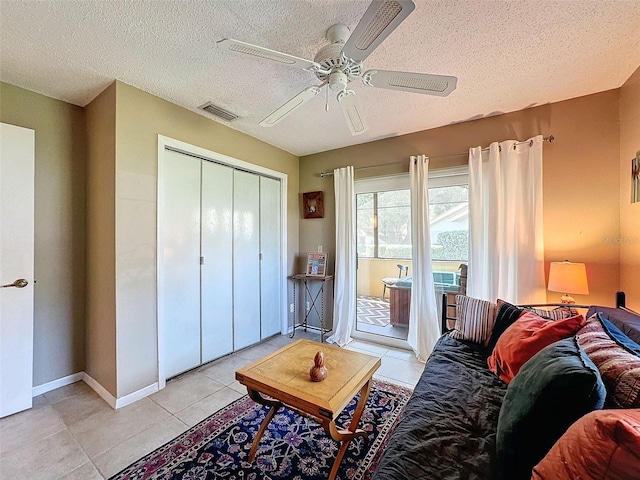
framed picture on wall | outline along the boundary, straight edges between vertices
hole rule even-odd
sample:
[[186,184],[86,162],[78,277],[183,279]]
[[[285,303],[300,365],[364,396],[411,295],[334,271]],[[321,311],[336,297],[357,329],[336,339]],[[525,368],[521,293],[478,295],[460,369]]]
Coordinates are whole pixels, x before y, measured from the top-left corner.
[[303,219],[318,218],[324,218],[323,195],[323,191],[316,191],[312,192],[303,193]]
[[308,253],[308,258],[306,272],[306,276],[315,276],[322,277],[326,276],[327,253]]

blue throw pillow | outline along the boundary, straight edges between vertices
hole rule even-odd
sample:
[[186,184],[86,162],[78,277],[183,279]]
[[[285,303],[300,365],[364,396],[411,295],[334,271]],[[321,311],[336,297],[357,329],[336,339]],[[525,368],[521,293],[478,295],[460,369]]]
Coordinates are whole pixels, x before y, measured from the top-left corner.
[[626,348],[640,357],[640,346],[626,335],[614,324],[605,317],[602,313],[597,313],[599,319],[600,319],[604,329],[610,337],[620,345]]
[[496,456],[492,468],[493,478],[503,480],[530,480],[532,469],[545,455],[571,424],[590,411],[603,408],[606,395],[606,390],[598,370],[577,343],[576,338],[572,337],[547,346],[526,362],[509,385],[500,411],[496,439]]

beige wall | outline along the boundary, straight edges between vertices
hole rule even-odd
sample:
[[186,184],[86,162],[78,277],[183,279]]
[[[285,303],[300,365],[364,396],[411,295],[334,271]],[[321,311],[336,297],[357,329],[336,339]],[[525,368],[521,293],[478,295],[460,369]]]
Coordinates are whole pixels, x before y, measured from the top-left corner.
[[288,178],[287,204],[289,209],[287,221],[287,275],[294,273],[294,255],[298,247],[298,157],[188,110],[120,82],[116,82],[116,192],[116,250],[117,397],[122,397],[157,381],[156,298],[156,230],[157,134],[163,135],[248,162],[287,174]]
[[85,218],[84,109],[4,83],[0,83],[0,121],[35,130],[35,269],[34,342],[34,387],[84,370],[84,320],[84,282]]
[[[409,156],[423,153],[433,157],[468,151],[469,147],[510,139],[525,139],[538,134],[556,136],[556,142],[544,145],[544,220],[545,256],[547,262],[567,259],[587,263],[590,288],[590,296],[574,296],[578,302],[612,304],[619,285],[619,246],[602,240],[609,237],[616,238],[620,235],[619,135],[618,120],[619,104],[618,89],[511,113],[457,124],[302,157],[300,161],[300,192],[322,190],[325,194],[325,218],[301,220],[299,256],[315,250],[319,244],[335,258],[334,198],[332,177],[321,178],[318,173],[347,165],[358,167],[393,163],[385,168],[368,168],[356,172],[356,178],[406,172]],[[434,169],[466,163],[466,155],[432,159],[430,168]],[[548,301],[559,301],[560,295],[549,291]]]
[[626,293],[628,307],[640,312],[640,203],[631,204],[631,160],[640,149],[640,68],[634,73],[620,89],[620,220],[621,224],[620,239],[620,288]]
[[87,324],[86,347],[87,353],[86,372],[115,397],[117,390],[116,302],[115,275],[116,264],[115,249],[115,216],[116,94],[116,85],[112,84],[86,107],[87,135],[87,266]]

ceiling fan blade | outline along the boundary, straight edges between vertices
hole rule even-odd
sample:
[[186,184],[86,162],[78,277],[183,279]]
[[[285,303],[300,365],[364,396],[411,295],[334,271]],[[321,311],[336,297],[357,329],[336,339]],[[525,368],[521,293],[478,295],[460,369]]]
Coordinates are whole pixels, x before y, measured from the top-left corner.
[[406,72],[378,70],[369,70],[362,75],[363,81],[367,85],[375,87],[396,90],[439,96],[447,96],[457,87],[457,78],[453,76],[437,75]]
[[368,8],[344,46],[342,52],[347,57],[357,62],[362,61],[371,54],[374,49],[397,28],[400,23],[415,9],[415,3],[411,0],[374,0]]
[[320,91],[320,87],[316,86],[310,86],[284,104],[260,122],[259,126],[266,127],[271,127],[279,122],[299,107],[317,95]]
[[219,49],[223,51],[242,56],[249,57],[256,59],[267,60],[307,70],[320,69],[321,67],[318,63],[273,50],[232,39],[225,38],[216,42]]
[[338,94],[337,98],[352,135],[358,135],[364,133],[369,129],[363,117],[359,102],[353,90],[344,90]]

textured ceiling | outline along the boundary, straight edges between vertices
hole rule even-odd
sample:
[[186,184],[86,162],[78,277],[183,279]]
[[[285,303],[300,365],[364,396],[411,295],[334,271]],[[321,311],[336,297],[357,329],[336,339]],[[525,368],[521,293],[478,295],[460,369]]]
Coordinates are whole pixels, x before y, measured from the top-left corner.
[[416,10],[367,59],[363,67],[458,76],[458,89],[444,98],[367,87],[359,81],[349,84],[357,93],[370,128],[366,134],[351,137],[333,93],[329,97],[329,112],[325,112],[326,90],[274,127],[259,127],[258,122],[306,87],[319,83],[311,73],[280,65],[232,56],[217,50],[215,42],[226,36],[309,59],[325,44],[324,33],[331,24],[344,23],[353,29],[371,1],[367,0],[205,0],[157,1],[94,0],[20,1],[0,0],[0,80],[84,107],[115,78],[213,119],[217,118],[196,109],[208,100],[241,116],[233,122],[218,121],[295,154],[304,155],[589,94],[621,86],[640,64],[640,0],[536,0],[512,1],[480,0],[416,0]]

